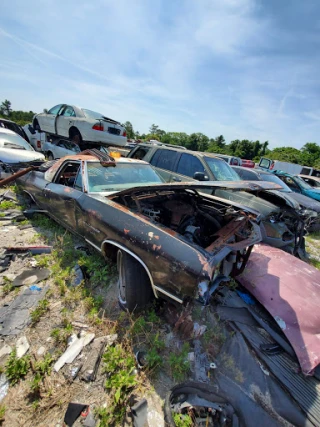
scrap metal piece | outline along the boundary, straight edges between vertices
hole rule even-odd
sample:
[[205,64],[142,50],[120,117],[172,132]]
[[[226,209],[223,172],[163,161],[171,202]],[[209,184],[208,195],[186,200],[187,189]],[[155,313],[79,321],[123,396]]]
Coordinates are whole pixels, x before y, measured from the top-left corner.
[[117,334],[112,334],[114,335],[110,335],[97,338],[93,341],[90,352],[88,355],[87,360],[84,364],[81,370],[80,379],[81,379],[87,382],[91,381],[95,381],[96,376],[100,363],[103,354],[105,350],[106,346],[110,346],[117,340],[118,336]]
[[250,259],[245,270],[239,277],[239,281],[265,308],[283,326],[282,331],[288,339],[294,350],[304,374],[310,375],[320,362],[320,342],[319,338],[320,320],[319,302],[320,298],[320,271],[314,267],[283,251],[263,244],[255,245]]
[[92,333],[86,332],[80,338],[76,338],[72,343],[56,362],[53,369],[57,372],[67,363],[72,363],[75,359],[80,353],[84,347],[90,343],[94,338],[96,334]]
[[148,403],[146,399],[144,398],[131,407],[131,411],[133,420],[133,426],[136,427],[144,427],[147,420],[147,415]]
[[196,380],[200,382],[205,383],[209,382],[209,378],[207,374],[207,368],[209,365],[208,359],[206,353],[202,353],[201,350],[201,344],[199,340],[194,340],[194,356],[195,376]]
[[48,287],[44,287],[41,291],[34,291],[27,289],[16,297],[10,304],[2,307],[0,307],[0,335],[16,335],[20,333],[27,325],[30,321],[30,312],[38,303],[43,298],[47,291]]
[[16,343],[16,357],[19,359],[25,355],[28,351],[30,347],[30,345],[28,341],[26,336],[23,336],[19,338]]
[[44,245],[39,245],[35,246],[19,246],[9,247],[5,247],[5,250],[10,253],[17,253],[30,252],[32,255],[45,254],[51,253],[52,249],[52,246]]
[[41,268],[43,269],[33,268],[35,269],[26,270],[24,271],[15,278],[12,283],[13,286],[18,287],[26,285],[27,286],[33,285],[39,282],[47,279],[50,275],[50,271],[49,269]]

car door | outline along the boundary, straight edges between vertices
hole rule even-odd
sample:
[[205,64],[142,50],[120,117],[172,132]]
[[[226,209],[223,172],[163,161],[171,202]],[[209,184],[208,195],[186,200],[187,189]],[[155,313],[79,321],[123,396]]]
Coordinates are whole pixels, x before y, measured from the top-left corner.
[[202,163],[199,158],[192,154],[186,153],[181,153],[177,162],[175,171],[172,175],[172,181],[180,182],[181,181],[188,181],[199,180],[195,174],[199,173],[207,177],[205,167]]
[[38,118],[39,123],[42,131],[49,132],[47,133],[55,134],[55,121],[57,116],[61,110],[64,106],[63,104],[59,104],[49,110],[48,113],[39,115]]
[[294,180],[290,177],[286,176],[282,176],[280,175],[279,177],[282,181],[286,183],[291,190],[297,193],[301,193],[301,189],[300,188]]
[[60,113],[57,117],[56,120],[56,133],[61,136],[68,137],[69,137],[69,131],[70,127],[74,124],[74,119],[76,118],[76,114],[72,106],[67,105]]
[[174,170],[178,156],[178,152],[174,150],[162,149],[157,149],[154,154],[149,163],[154,166],[159,174],[166,182],[170,182],[173,180],[172,173]]
[[77,223],[76,218],[77,200],[84,194],[78,189],[82,187],[82,183],[77,185],[77,178],[82,176],[81,171],[82,165],[80,161],[65,161],[55,176],[52,182],[47,185],[44,190],[44,194],[46,201],[46,205],[50,215],[58,222],[71,231],[77,232]]

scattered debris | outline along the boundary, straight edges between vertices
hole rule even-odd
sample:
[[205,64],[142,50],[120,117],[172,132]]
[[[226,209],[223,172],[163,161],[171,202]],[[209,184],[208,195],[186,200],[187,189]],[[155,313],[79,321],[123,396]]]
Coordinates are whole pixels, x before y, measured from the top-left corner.
[[5,247],[6,251],[12,253],[30,252],[32,255],[47,254],[52,252],[52,246],[42,245],[39,245],[35,246],[21,246],[9,247]]
[[76,287],[80,285],[83,281],[85,278],[85,277],[81,268],[77,263],[74,268],[74,275],[71,282],[70,281],[68,285],[71,287]]
[[139,369],[143,369],[147,364],[148,363],[146,358],[147,354],[145,351],[137,351],[135,354],[135,356],[137,363]]
[[43,268],[41,269],[34,269],[26,270],[24,271],[15,278],[12,284],[12,285],[16,287],[25,286],[23,285],[29,286],[47,279],[50,275],[50,270],[48,269]]
[[15,254],[2,254],[0,257],[0,273],[8,269],[10,265],[11,261],[14,261],[16,256]]
[[80,321],[74,321],[72,322],[72,326],[74,326],[76,328],[82,329],[86,329],[90,326],[89,325],[84,323]]
[[0,352],[0,359],[5,356],[9,355],[12,351],[12,347],[7,344],[5,344],[1,347]]
[[144,398],[136,403],[135,405],[131,407],[131,412],[133,420],[133,426],[136,427],[144,427],[147,420],[147,415],[148,403],[146,399]]
[[28,351],[30,347],[30,345],[28,341],[26,336],[23,336],[19,338],[16,343],[16,357],[19,359],[25,355]]
[[71,427],[74,423],[79,417],[83,411],[85,411],[88,407],[88,405],[84,404],[73,403],[69,403],[66,413],[65,412],[64,422],[66,425]]
[[209,378],[207,374],[207,369],[208,371],[210,365],[208,361],[206,353],[202,353],[202,351],[201,344],[199,340],[194,340],[194,358],[195,376],[196,380],[204,383],[209,382]]
[[46,348],[43,346],[41,346],[37,351],[37,355],[40,356],[44,355],[46,352]]
[[11,303],[0,308],[0,335],[15,335],[19,334],[30,321],[30,312],[33,307],[37,305],[39,301],[43,298],[48,288],[44,287],[40,292],[27,289],[17,296]]
[[72,363],[77,356],[79,355],[83,348],[87,345],[94,339],[95,335],[94,333],[84,332],[85,333],[80,333],[80,337],[75,340],[69,345],[67,349],[57,361],[54,366],[54,370],[57,372],[63,367],[65,363]]
[[16,202],[17,202],[17,197],[15,193],[10,190],[8,190],[0,196],[0,201],[5,200],[3,199],[7,200],[10,200]]
[[84,420],[82,421],[82,425],[85,427],[95,427],[96,425],[96,421],[93,414],[92,409],[91,411],[89,406],[88,410],[88,414]]
[[39,291],[39,293],[42,289],[42,288],[35,285],[33,285],[29,287],[30,290],[35,291]]
[[87,360],[83,366],[81,372],[80,378],[85,381],[89,382],[90,381],[95,381],[96,375],[98,370],[102,355],[106,347],[106,346],[110,346],[117,340],[118,336],[117,334],[112,334],[114,335],[110,335],[97,338],[93,341],[90,352],[88,355]]
[[6,395],[8,391],[9,387],[9,381],[4,373],[3,372],[0,376],[0,403],[2,400]]
[[193,335],[196,339],[197,338],[204,334],[207,328],[208,327],[204,325],[200,325],[196,322],[195,321],[193,331]]

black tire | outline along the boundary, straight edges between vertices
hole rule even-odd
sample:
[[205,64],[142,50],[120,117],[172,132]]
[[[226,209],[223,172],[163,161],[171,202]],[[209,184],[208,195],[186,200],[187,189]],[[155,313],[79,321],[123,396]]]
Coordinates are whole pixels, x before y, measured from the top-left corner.
[[54,160],[54,156],[53,156],[52,152],[48,152],[47,155],[47,159],[50,161]]
[[80,132],[75,128],[71,128],[69,131],[69,136],[71,141],[79,145],[79,147],[82,142],[82,138]]
[[118,250],[117,263],[119,275],[118,286],[118,300],[121,308],[130,312],[142,310],[146,308],[153,300],[153,293],[149,277],[143,266],[134,258],[124,251]]

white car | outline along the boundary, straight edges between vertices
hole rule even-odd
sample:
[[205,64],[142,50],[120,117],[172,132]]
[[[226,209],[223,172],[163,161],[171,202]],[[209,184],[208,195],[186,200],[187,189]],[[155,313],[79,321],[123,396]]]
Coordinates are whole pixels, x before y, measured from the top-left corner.
[[81,151],[82,150],[78,147],[80,146],[74,142],[67,140],[60,139],[60,140],[57,139],[52,142],[48,141],[44,142],[43,147],[43,151],[48,159],[48,160],[59,159],[66,156],[70,155],[74,155],[80,153]]
[[82,142],[95,143],[106,145],[123,146],[127,143],[126,130],[119,122],[106,117],[99,113],[86,109],[64,104],[59,104],[52,108],[46,113],[36,114],[33,119],[33,125],[34,129],[45,132],[49,134],[67,138],[81,145]]
[[30,144],[19,135],[12,131],[4,128],[0,128],[0,180],[11,174],[11,165],[15,169],[19,169],[19,163],[31,163],[40,161],[43,162],[45,158],[43,154],[35,151]]
[[30,144],[35,150],[36,151],[40,151],[40,152],[44,151],[43,149],[43,145],[47,140],[47,134],[43,132],[38,131],[33,128],[32,124],[28,124],[22,127],[28,137],[30,142]]

